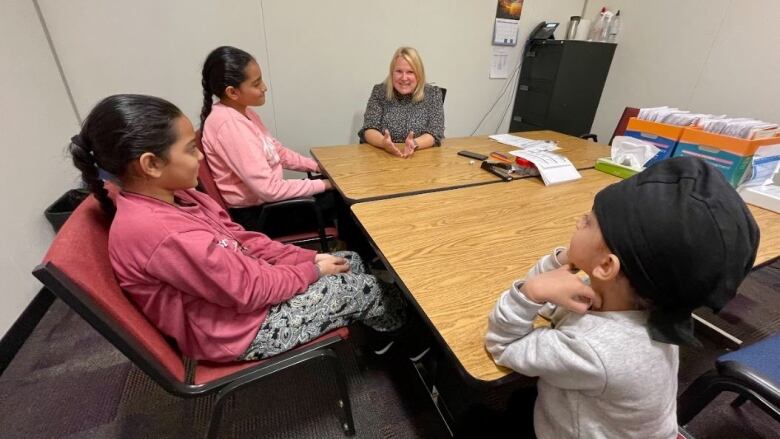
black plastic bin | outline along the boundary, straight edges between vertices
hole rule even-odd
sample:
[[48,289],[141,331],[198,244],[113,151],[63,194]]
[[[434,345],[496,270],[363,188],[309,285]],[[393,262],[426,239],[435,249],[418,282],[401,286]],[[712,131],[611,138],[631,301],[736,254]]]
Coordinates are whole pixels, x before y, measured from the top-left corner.
[[90,193],[85,189],[71,189],[66,192],[44,211],[45,216],[52,226],[55,232],[57,232],[75,209]]

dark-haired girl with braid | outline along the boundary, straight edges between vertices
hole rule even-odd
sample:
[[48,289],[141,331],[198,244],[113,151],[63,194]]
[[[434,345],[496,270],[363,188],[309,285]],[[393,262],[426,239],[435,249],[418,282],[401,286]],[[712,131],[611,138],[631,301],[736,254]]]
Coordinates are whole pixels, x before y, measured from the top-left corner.
[[[201,116],[202,144],[216,184],[234,219],[248,228],[254,228],[263,204],[322,193],[332,188],[330,180],[314,179],[283,179],[283,170],[320,172],[315,161],[283,146],[281,142],[272,136],[256,112],[248,107],[264,105],[267,90],[260,67],[254,58],[243,50],[228,46],[222,46],[212,51],[205,61],[202,72],[203,104]],[[330,210],[332,201],[318,199],[323,210]],[[278,224],[282,229],[273,234],[289,233],[295,231]],[[218,97],[218,102],[213,102],[214,96]],[[296,219],[288,218],[286,222]]]
[[[325,332],[358,320],[377,331],[386,333],[400,328],[406,321],[404,304],[396,289],[380,284],[374,276],[366,273],[358,256],[350,252],[322,254],[273,241],[263,234],[247,231],[230,220],[226,212],[207,195],[195,191],[201,154],[196,146],[196,136],[191,123],[176,106],[162,99],[140,95],[114,95],[99,102],[86,119],[79,134],[73,137],[70,149],[74,163],[108,215],[113,216],[109,237],[109,254],[114,271],[123,290],[158,329],[175,340],[183,354],[195,359],[226,361],[259,359],[280,353],[307,342]],[[111,200],[100,178],[101,173],[109,175],[120,190]]]

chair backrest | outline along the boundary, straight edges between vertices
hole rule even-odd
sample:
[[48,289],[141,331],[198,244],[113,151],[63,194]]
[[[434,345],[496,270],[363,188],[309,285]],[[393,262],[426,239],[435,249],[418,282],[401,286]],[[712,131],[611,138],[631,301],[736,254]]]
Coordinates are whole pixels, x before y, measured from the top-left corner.
[[626,130],[628,122],[631,117],[637,117],[639,113],[639,108],[625,107],[625,108],[609,142],[610,146],[616,136],[620,136],[624,134]]
[[90,195],[74,211],[56,236],[41,264],[32,272],[47,288],[70,306],[134,363],[169,392],[176,394],[186,394],[186,369],[181,356],[156,328],[141,313],[122,291],[115,277],[108,255],[108,236],[110,220],[103,212],[94,196]]
[[198,172],[198,177],[200,189],[221,205],[221,207],[227,211],[228,208],[226,203],[221,195],[213,177],[213,174],[211,170],[202,145],[199,131],[196,135],[196,145],[205,158],[201,161]]

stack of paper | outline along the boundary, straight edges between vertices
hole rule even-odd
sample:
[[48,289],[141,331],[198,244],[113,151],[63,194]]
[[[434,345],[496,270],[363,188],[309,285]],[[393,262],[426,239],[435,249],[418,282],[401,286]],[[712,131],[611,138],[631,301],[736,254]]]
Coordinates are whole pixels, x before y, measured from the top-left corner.
[[762,186],[750,187],[740,191],[741,196],[745,202],[761,207],[765,209],[780,213],[780,186],[768,185],[770,186]]
[[550,185],[576,180],[581,178],[581,176],[572,163],[566,157],[546,151],[515,150],[509,153],[517,157],[520,157],[533,163],[536,167],[545,184]]
[[747,118],[730,118],[720,117],[718,118],[702,118],[697,122],[697,126],[709,132],[747,139],[757,139],[769,137],[776,135],[778,131],[778,124],[768,123],[759,120]]
[[759,120],[748,118],[731,118],[724,115],[717,115],[698,113],[694,113],[676,108],[663,106],[661,107],[643,108],[639,110],[638,118],[644,120],[672,125],[685,126],[696,126],[709,132],[747,139],[758,139],[776,135],[780,130],[777,124],[764,122]]
[[508,134],[489,135],[490,138],[504,144],[527,150],[544,151],[553,151],[559,149],[556,142],[543,140],[534,140]]

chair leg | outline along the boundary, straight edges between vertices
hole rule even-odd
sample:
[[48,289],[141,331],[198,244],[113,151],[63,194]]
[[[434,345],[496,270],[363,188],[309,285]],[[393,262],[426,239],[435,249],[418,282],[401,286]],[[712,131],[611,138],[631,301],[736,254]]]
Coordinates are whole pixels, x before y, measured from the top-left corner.
[[677,408],[677,417],[678,424],[683,426],[687,424],[717,396],[723,389],[718,385],[721,378],[716,370],[710,370],[698,378],[682,393],[678,399]]
[[318,205],[315,204],[314,207],[315,216],[317,223],[321,250],[323,253],[327,253],[329,249],[327,237],[325,233],[325,224],[323,215],[321,210]]
[[230,392],[224,394],[220,391],[215,401],[214,406],[211,417],[208,427],[207,432],[207,439],[216,439],[221,424],[223,407],[223,402],[229,394],[233,394]]
[[340,410],[340,420],[342,428],[347,436],[353,436],[355,433],[354,423],[346,376],[340,361],[334,351],[329,349],[325,357],[331,366],[335,376],[338,389],[338,397],[337,404]]
[[340,399],[337,404],[342,408],[341,425],[347,435],[354,435],[354,425],[345,374],[338,358],[332,348],[321,348],[316,350],[302,353],[291,357],[274,365],[261,369],[222,388],[217,395],[208,428],[206,438],[211,439],[216,439],[221,422],[224,402],[237,389],[277,372],[313,359],[322,359],[328,361],[336,376]]
[[745,396],[740,394],[739,396],[732,401],[730,405],[735,408],[738,408],[742,406],[747,400]]
[[733,377],[721,375],[714,369],[697,378],[678,398],[678,424],[682,426],[687,424],[719,394],[725,391],[737,393],[739,396],[732,402],[731,406],[738,407],[748,399],[780,423],[780,410],[777,405],[752,389],[750,384],[745,383]]

